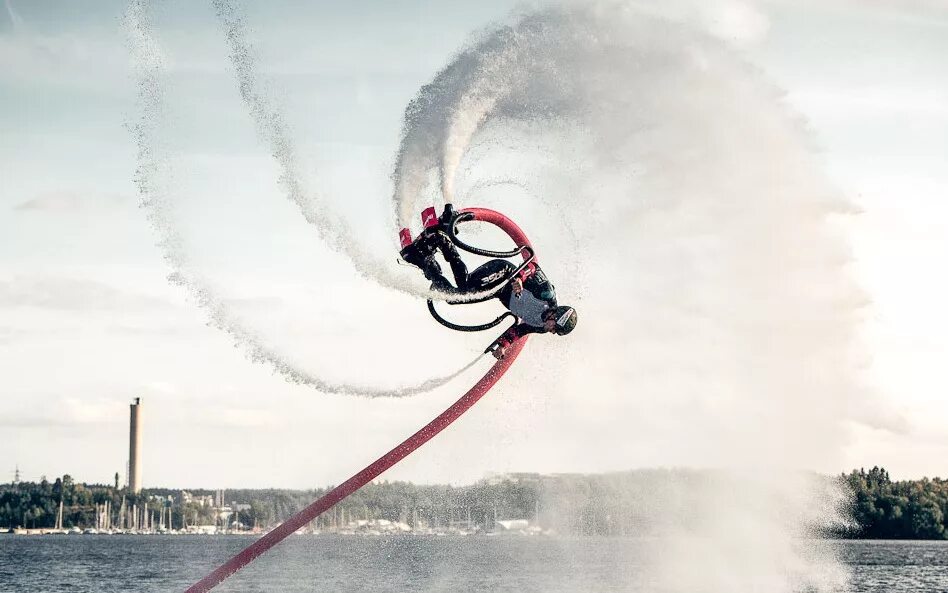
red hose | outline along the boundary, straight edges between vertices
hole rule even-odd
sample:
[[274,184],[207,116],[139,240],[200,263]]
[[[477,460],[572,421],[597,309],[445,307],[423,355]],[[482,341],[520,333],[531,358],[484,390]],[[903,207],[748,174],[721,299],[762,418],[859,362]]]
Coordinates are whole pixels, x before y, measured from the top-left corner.
[[[375,478],[423,445],[447,427],[469,409],[491,389],[510,367],[521,351],[526,341],[526,335],[512,343],[508,348],[504,358],[497,361],[475,385],[450,407],[407,439],[371,464],[257,540],[189,588],[184,593],[206,593],[258,557]],[[504,230],[518,246],[529,245],[527,238],[518,226],[502,214],[488,209],[472,208],[464,211],[475,213],[475,219],[494,224]]]
[[[469,213],[474,215],[474,220],[490,223],[502,229],[514,242],[519,247],[529,246],[530,242],[525,234],[516,223],[501,213],[487,208],[464,208],[459,213]],[[525,261],[528,256],[524,254]]]
[[205,593],[333,506],[372,480],[427,442],[452,423],[485,395],[510,367],[524,346],[526,337],[512,343],[503,359],[496,362],[486,374],[466,393],[450,407],[410,437],[368,466],[253,543],[186,590],[186,593]]

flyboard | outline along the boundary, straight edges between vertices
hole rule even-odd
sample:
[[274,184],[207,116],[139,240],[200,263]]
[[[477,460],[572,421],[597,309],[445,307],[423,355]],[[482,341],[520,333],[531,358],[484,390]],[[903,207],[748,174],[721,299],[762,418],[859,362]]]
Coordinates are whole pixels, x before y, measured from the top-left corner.
[[[254,542],[186,590],[186,593],[206,593],[261,555],[405,458],[445,429],[467,411],[491,389],[509,369],[522,350],[527,340],[526,335],[512,343],[508,348],[505,357],[499,360],[463,395],[447,409],[419,430],[372,463],[332,490]],[[460,210],[458,219],[482,221],[499,227],[515,242],[517,249],[510,252],[492,252],[464,244],[458,246],[466,250],[483,255],[501,257],[523,256],[525,265],[533,261],[533,251],[525,234],[513,221],[496,211],[479,208]],[[498,325],[506,314],[491,323],[490,328]],[[460,331],[478,331],[487,327],[473,326],[478,329],[463,329]],[[429,300],[429,310],[433,311],[433,306]]]

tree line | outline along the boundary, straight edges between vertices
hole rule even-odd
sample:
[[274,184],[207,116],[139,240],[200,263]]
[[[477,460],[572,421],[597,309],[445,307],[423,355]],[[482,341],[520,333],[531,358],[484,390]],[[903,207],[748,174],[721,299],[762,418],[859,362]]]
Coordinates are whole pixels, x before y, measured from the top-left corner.
[[[317,519],[316,526],[322,529],[340,528],[354,521],[385,519],[417,527],[443,528],[455,525],[486,531],[494,529],[496,519],[522,519],[565,535],[648,535],[663,530],[660,512],[673,514],[668,520],[680,524],[703,520],[702,492],[728,487],[726,475],[694,470],[639,470],[595,475],[578,474],[547,476],[535,474],[515,474],[466,486],[420,485],[404,482],[377,482],[369,484]],[[149,488],[136,495],[114,485],[76,483],[68,474],[61,479],[0,485],[0,528],[53,528],[62,500],[64,528],[93,526],[106,501],[113,516],[112,525],[118,526],[120,509],[142,508],[148,502],[150,514],[163,509],[173,528],[180,529],[189,525],[219,524],[221,514],[212,505],[202,504],[198,497],[215,496],[216,490],[192,489],[193,501],[186,502],[180,489]],[[861,469],[838,477],[839,484],[850,491],[852,526],[829,534],[838,537],[904,539],[948,539],[948,481],[937,479],[892,481],[884,468],[873,468],[867,472]],[[224,492],[224,504],[239,503],[241,508],[234,518],[244,526],[265,528],[278,524],[332,488],[302,490],[276,489],[232,489]],[[674,507],[668,507],[666,499],[679,499]]]
[[948,481],[939,478],[915,480],[892,481],[884,468],[875,467],[868,471],[861,469],[840,477],[853,493],[852,508],[853,528],[843,535],[860,538],[875,539],[948,539]]

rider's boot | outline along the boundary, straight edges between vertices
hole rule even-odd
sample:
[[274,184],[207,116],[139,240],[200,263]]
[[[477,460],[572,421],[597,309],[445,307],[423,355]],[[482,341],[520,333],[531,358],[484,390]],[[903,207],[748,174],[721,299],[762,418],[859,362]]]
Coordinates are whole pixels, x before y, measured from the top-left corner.
[[444,277],[441,266],[434,256],[438,246],[435,234],[423,234],[402,249],[400,253],[403,260],[421,269],[425,277],[431,282],[433,288],[446,292],[454,292],[458,290]]

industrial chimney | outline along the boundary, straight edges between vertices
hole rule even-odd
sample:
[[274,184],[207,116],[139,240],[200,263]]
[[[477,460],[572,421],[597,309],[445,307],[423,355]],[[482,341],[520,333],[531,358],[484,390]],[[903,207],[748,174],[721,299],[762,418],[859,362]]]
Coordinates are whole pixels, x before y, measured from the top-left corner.
[[128,485],[132,492],[137,494],[141,489],[141,398],[135,398],[130,406],[130,425],[129,458]]

